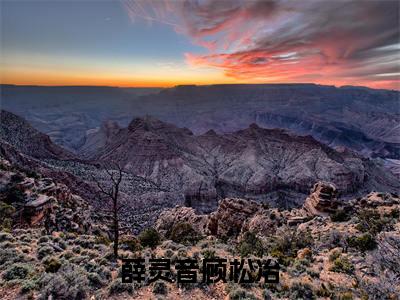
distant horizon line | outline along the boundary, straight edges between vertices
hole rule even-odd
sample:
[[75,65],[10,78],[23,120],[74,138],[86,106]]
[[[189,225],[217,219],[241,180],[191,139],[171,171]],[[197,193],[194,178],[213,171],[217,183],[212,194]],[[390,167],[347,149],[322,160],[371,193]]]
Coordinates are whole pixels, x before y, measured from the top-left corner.
[[101,85],[50,85],[42,84],[44,85],[26,84],[0,83],[0,86],[5,86],[28,87],[35,87],[58,88],[77,88],[81,87],[94,88],[108,88],[131,89],[149,89],[153,88],[162,89],[171,89],[181,87],[196,87],[219,86],[243,86],[250,85],[257,86],[266,85],[273,86],[282,85],[280,86],[289,85],[309,85],[329,87],[342,88],[350,87],[357,88],[361,88],[375,90],[380,90],[395,91],[399,92],[400,90],[395,89],[375,88],[366,86],[350,85],[345,85],[339,86],[335,85],[323,84],[308,82],[299,82],[297,83],[227,83],[205,84],[179,84],[172,86],[123,86]]

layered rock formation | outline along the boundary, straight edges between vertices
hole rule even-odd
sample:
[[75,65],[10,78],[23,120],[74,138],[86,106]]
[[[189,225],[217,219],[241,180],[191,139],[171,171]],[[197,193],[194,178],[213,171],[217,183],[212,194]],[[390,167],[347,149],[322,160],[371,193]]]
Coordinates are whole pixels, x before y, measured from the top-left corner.
[[314,186],[309,197],[305,201],[303,207],[307,214],[311,216],[322,215],[326,216],[333,212],[338,208],[339,204],[337,200],[337,189],[333,184],[325,182],[317,182]]
[[199,136],[194,135],[187,128],[180,128],[147,116],[147,118],[133,120],[127,128],[121,129],[113,136],[109,137],[103,148],[91,154],[90,159],[94,161],[115,161],[123,165],[126,171],[157,183],[161,188],[183,194],[187,206],[192,206],[202,212],[210,212],[216,209],[218,200],[227,197],[240,197],[266,202],[286,208],[301,205],[310,188],[316,181],[328,181],[333,183],[342,194],[350,195],[375,189],[393,191],[399,187],[398,180],[375,163],[346,150],[336,151],[318,142],[311,137],[297,136],[281,130],[260,128],[254,123],[247,129],[228,134],[217,134],[211,131]]

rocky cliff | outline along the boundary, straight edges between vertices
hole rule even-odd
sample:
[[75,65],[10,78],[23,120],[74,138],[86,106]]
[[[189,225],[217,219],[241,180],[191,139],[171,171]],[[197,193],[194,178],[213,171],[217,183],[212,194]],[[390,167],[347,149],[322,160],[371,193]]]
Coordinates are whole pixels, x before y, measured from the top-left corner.
[[322,144],[309,136],[298,136],[279,129],[264,129],[253,123],[249,128],[232,133],[220,134],[210,131],[202,135],[195,135],[189,130],[149,117],[134,119],[128,127],[118,130],[114,136],[109,136],[104,147],[90,154],[90,159],[94,161],[115,161],[120,163],[128,172],[153,181],[163,188],[184,194],[186,204],[197,208],[201,211],[209,212],[216,208],[218,199],[226,197],[242,197],[271,203],[279,206],[288,207],[301,204],[315,181],[328,181],[334,183],[340,193],[350,195],[363,191],[375,189],[388,191],[395,190],[399,185],[398,180],[376,163],[345,149],[334,150]]

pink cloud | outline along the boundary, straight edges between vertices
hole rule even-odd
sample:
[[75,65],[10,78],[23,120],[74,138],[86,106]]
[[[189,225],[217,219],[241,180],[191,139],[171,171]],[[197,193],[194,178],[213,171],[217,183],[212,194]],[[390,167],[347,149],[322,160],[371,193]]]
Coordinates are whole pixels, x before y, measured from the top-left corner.
[[126,0],[125,5],[131,18],[138,18],[165,23],[174,27],[177,32],[187,35],[197,44],[207,49],[208,54],[185,53],[186,62],[192,65],[220,68],[226,76],[251,82],[278,82],[311,81],[320,83],[365,85],[379,87],[398,88],[400,70],[398,62],[400,58],[399,45],[399,1],[292,1],[288,0],[272,1],[259,0],[215,1],[208,0],[198,1],[178,1]]

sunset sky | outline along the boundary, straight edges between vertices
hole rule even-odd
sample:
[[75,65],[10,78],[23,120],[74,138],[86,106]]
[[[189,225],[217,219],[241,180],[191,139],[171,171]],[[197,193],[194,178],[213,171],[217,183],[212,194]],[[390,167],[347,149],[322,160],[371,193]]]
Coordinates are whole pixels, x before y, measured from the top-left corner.
[[179,1],[125,0],[41,1],[1,0],[1,82],[13,84],[58,85],[158,86],[171,86],[181,84],[309,82],[334,85],[361,85],[379,88],[400,89],[399,1],[294,1],[290,0],[272,1],[247,0],[239,1]]

